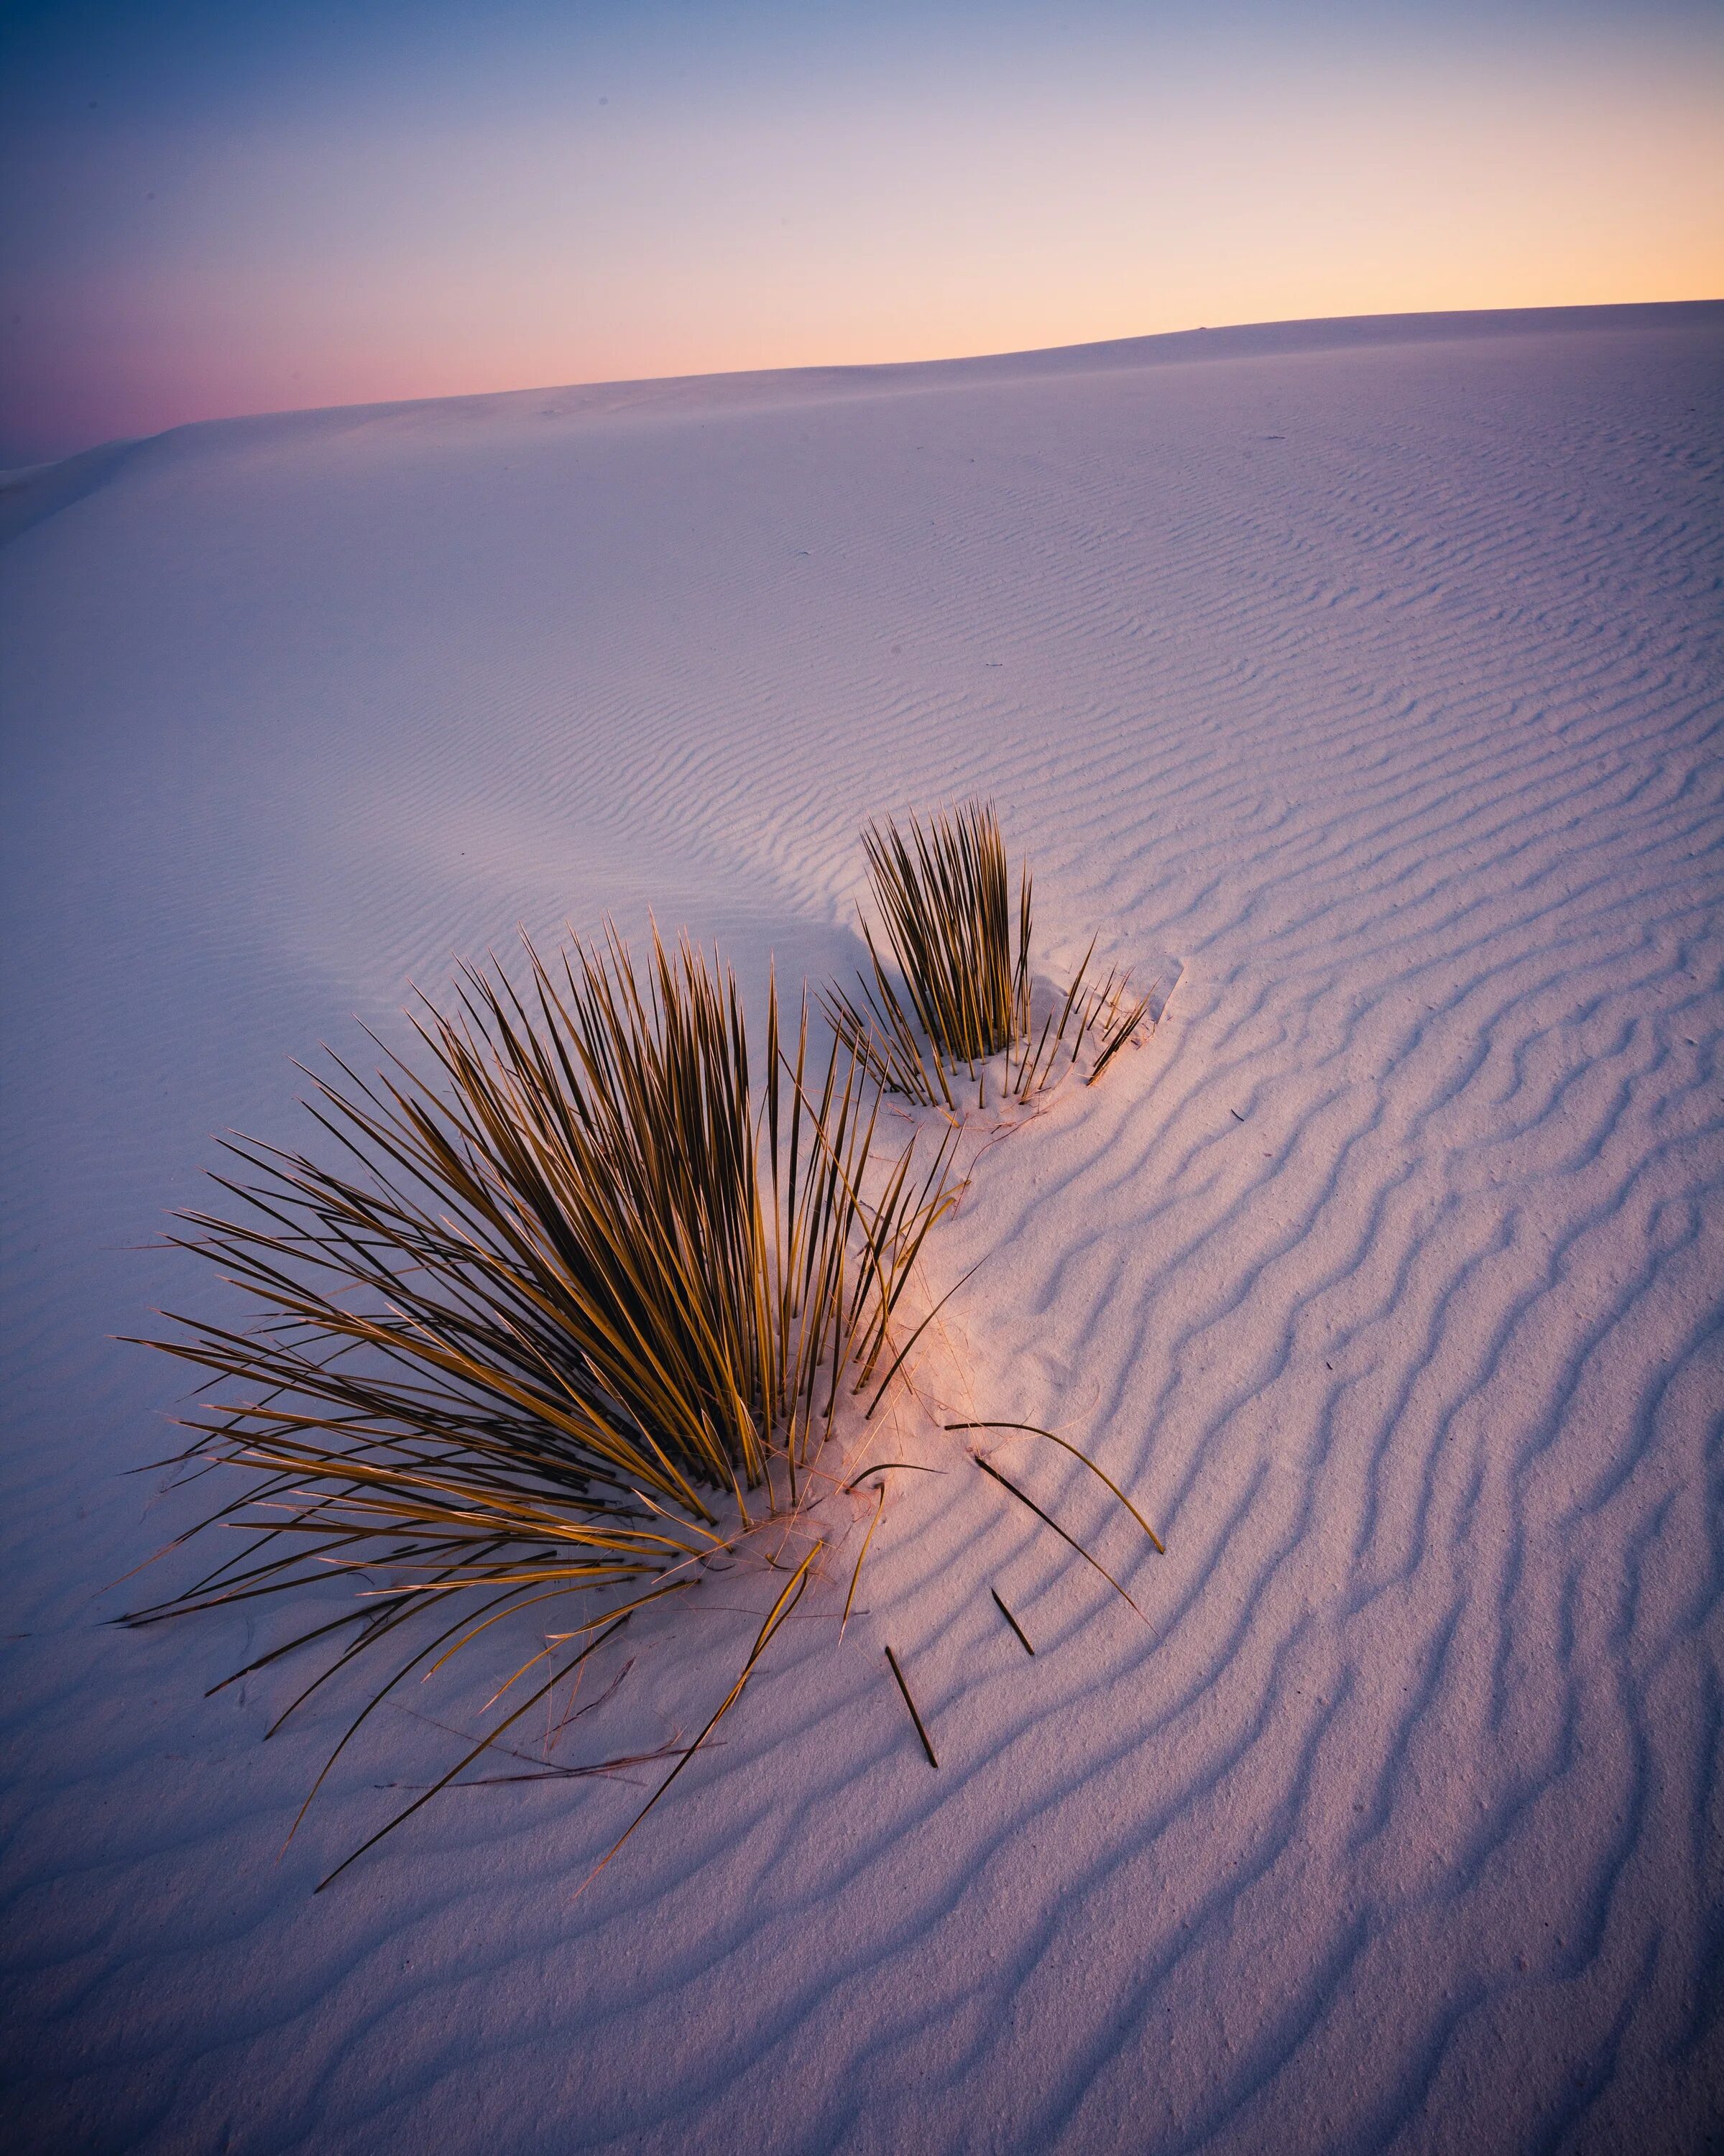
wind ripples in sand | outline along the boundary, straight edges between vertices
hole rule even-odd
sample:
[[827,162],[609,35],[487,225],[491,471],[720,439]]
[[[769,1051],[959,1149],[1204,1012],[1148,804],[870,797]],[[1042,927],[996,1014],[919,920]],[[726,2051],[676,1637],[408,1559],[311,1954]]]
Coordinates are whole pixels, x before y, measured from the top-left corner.
[[[1720,2016],[1721,1075],[1718,312],[1625,326],[1611,316],[1163,363],[1149,350],[611,397],[582,392],[192,430],[139,447],[7,549],[12,756],[8,1228],[12,1573],[8,2042],[27,2118],[84,2148],[1360,2150],[1692,2148],[1721,2104]],[[951,1345],[981,1414],[1059,1419],[1131,1491],[1168,1544],[1142,1561],[1085,1476],[1036,1462],[1037,1487],[1122,1565],[1145,1625],[971,1471],[894,1493],[863,1619],[842,1650],[802,1623],[692,1789],[577,1906],[568,1897],[639,1793],[588,1784],[454,1798],[315,1906],[316,1853],[273,1858],[327,1724],[257,1745],[268,1694],[198,1701],[249,1635],[109,1638],[89,1594],[167,1536],[117,1471],[158,1452],[163,1375],[99,1347],[173,1276],[127,1251],[189,1188],[213,1126],[285,1127],[285,1056],[528,922],[685,917],[759,973],[847,964],[863,817],[976,792],[1030,845],[1060,957],[1100,919],[1123,955],[1177,953],[1186,977],[1160,1032],[989,1156],[939,1253],[948,1277],[993,1253],[952,1308]],[[931,1776],[875,1665],[885,1610],[942,1744]],[[649,1625],[636,1644],[664,1738],[702,1697]],[[331,1799],[331,1846],[379,1800],[359,1778]],[[993,1581],[1031,1630],[1033,1662],[999,1628]]]

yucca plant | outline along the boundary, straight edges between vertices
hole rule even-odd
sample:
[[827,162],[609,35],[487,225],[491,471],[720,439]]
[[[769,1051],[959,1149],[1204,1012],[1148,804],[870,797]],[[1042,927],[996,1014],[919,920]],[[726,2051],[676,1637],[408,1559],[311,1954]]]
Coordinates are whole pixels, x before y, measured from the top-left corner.
[[830,1022],[841,1039],[883,1088],[956,1112],[955,1081],[962,1067],[985,1103],[988,1060],[1005,1055],[996,1091],[1024,1100],[1049,1081],[1065,1049],[1067,1069],[1075,1067],[1087,1035],[1095,1040],[1089,1083],[1098,1077],[1144,1016],[1148,1000],[1129,998],[1127,977],[1115,969],[1098,985],[1088,982],[1093,942],[1056,1013],[1049,1008],[1039,1034],[1034,1025],[1031,963],[1032,880],[1027,862],[1020,866],[1015,907],[1004,841],[993,804],[972,802],[923,822],[912,815],[906,833],[890,818],[862,834],[873,896],[895,971],[885,963],[866,916],[861,921],[870,968],[859,977],[859,998],[834,988],[823,998]]
[[[847,1390],[875,1375],[925,1239],[947,1203],[949,1147],[874,1158],[879,1087],[853,1050],[840,1041],[811,1070],[806,999],[794,1041],[781,1040],[776,989],[769,993],[763,1072],[755,1082],[735,978],[682,938],[673,954],[657,937],[643,977],[613,932],[549,963],[528,944],[521,991],[494,965],[463,970],[451,1013],[423,1004],[414,1019],[422,1067],[393,1057],[372,1081],[336,1058],[309,1105],[326,1143],[319,1156],[234,1139],[226,1210],[187,1212],[172,1241],[214,1263],[259,1305],[258,1322],[242,1329],[177,1317],[182,1333],[151,1342],[208,1373],[210,1404],[192,1418],[187,1463],[240,1470],[244,1486],[204,1522],[256,1528],[241,1551],[134,1623],[295,1591],[345,1571],[365,1598],[247,1667],[322,1640],[327,1660],[287,1712],[357,1661],[374,1677],[341,1745],[410,1670],[434,1668],[515,1609],[597,1594],[598,1613],[546,1638],[549,1676],[467,1756],[472,1759],[642,1602],[675,1589],[764,1518],[789,1507]],[[808,1577],[811,1552],[772,1614],[736,1689]]]

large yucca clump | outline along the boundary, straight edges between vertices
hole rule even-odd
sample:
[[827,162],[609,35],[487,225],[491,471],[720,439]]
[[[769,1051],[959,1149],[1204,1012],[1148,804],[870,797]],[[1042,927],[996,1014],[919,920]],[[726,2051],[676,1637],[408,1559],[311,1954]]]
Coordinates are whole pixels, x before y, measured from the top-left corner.
[[[913,1146],[884,1167],[870,1158],[880,1093],[852,1050],[839,1044],[810,1072],[806,1007],[795,1042],[781,1044],[776,994],[769,1001],[764,1072],[755,1083],[735,980],[683,940],[673,956],[658,940],[644,979],[615,937],[547,964],[531,948],[521,993],[495,967],[464,972],[454,1013],[420,1010],[421,1072],[397,1060],[370,1083],[339,1062],[311,1103],[331,1158],[235,1141],[241,1173],[218,1177],[235,1209],[187,1214],[181,1245],[213,1260],[261,1306],[257,1323],[240,1330],[182,1318],[187,1336],[156,1342],[216,1380],[188,1459],[244,1470],[246,1486],[208,1521],[256,1528],[241,1553],[138,1620],[290,1590],[344,1568],[388,1591],[289,1645],[327,1637],[335,1654],[312,1685],[392,1641],[412,1650],[370,1696],[362,1718],[402,1677],[523,1603],[596,1589],[655,1594],[789,1502],[846,1389],[875,1373],[922,1241],[947,1201],[944,1151],[916,1173]],[[551,1683],[582,1650],[567,1645],[624,1614],[612,1594],[603,1614],[557,1635]]]
[[1057,1067],[1074,1068],[1087,1034],[1096,1039],[1091,1083],[1145,1015],[1147,1000],[1128,1001],[1126,976],[1113,971],[1100,986],[1087,985],[1090,948],[1057,1009],[1049,1009],[1039,1034],[1034,1026],[1031,966],[1032,880],[1027,862],[1020,867],[1014,906],[1004,840],[993,804],[972,803],[923,821],[911,816],[906,834],[890,819],[863,832],[874,900],[893,966],[887,966],[865,916],[870,973],[859,977],[859,1000],[834,988],[824,999],[836,1032],[883,1087],[930,1106],[956,1109],[954,1085],[961,1069],[986,1099],[985,1063],[1004,1054],[996,1091],[1023,1099],[1044,1084]]

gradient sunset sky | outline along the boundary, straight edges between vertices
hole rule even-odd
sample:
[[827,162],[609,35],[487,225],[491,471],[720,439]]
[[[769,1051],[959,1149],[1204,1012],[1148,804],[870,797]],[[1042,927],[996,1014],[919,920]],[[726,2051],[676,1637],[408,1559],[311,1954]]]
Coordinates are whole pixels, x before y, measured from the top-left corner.
[[1683,0],[1383,0],[1161,2],[639,0],[620,5],[428,0],[428,3],[70,5],[0,5],[0,265],[7,333],[0,361],[0,464],[14,466],[201,417],[662,374],[935,357],[1079,342],[1205,325],[1360,313],[1708,297],[1724,292],[1724,10]]

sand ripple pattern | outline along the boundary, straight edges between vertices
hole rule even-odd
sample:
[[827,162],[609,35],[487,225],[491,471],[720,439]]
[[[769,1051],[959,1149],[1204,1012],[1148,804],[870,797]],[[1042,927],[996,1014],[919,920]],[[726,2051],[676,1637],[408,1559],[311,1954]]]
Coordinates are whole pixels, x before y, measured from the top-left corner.
[[[1724,309],[1423,323],[921,368],[491,399],[182,429],[104,467],[0,553],[8,668],[6,1219],[5,2057],[29,2145],[117,2151],[1350,2152],[1697,2150],[1724,2110],[1723,959],[1721,915]],[[523,1786],[451,1799],[315,1903],[319,1862],[375,1817],[386,1759],[341,1784],[309,1843],[275,1854],[332,1721],[259,1744],[275,1692],[198,1697],[262,1630],[115,1635],[100,1593],[189,1517],[124,1471],[162,1453],[173,1376],[107,1342],[184,1277],[136,1246],[192,1188],[213,1128],[290,1129],[285,1060],[526,921],[686,919],[759,974],[847,963],[860,819],[979,790],[1036,850],[1045,921],[1064,956],[1101,919],[1121,954],[1176,952],[1187,976],[1154,1042],[991,1154],[936,1259],[947,1276],[994,1252],[954,1306],[950,1342],[980,1412],[1060,1420],[1158,1522],[1169,1555],[1142,1555],[1078,1472],[1025,1459],[1041,1492],[1129,1572],[1142,1625],[962,1463],[895,1496],[865,1616],[840,1650],[806,1622],[681,1802],[578,1904],[569,1894],[639,1796],[613,1784]],[[616,1704],[618,1742],[687,1727],[750,1625],[741,1591],[710,1669],[680,1669],[649,1624]],[[913,1670],[943,1761],[929,1774],[878,1662],[886,1637]],[[1038,1642],[1028,1661],[991,1612],[993,1581]]]

